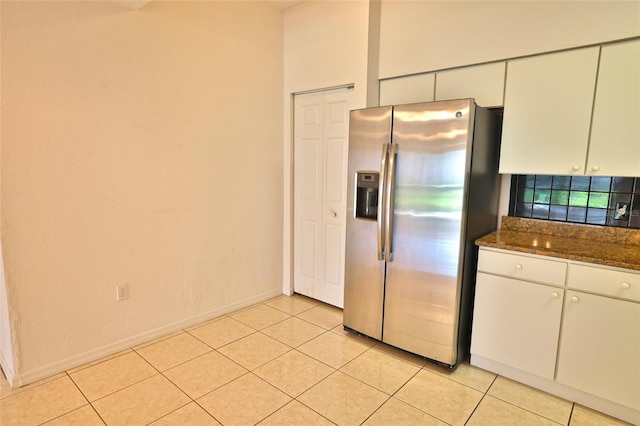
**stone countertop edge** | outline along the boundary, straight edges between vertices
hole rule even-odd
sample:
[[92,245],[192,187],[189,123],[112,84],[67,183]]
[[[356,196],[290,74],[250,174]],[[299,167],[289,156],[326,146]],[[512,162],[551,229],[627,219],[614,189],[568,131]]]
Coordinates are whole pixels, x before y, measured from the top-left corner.
[[589,263],[640,271],[640,230],[633,229],[569,224],[541,220],[510,217],[504,216],[502,220],[502,228],[476,240],[476,245],[539,255],[548,256]]

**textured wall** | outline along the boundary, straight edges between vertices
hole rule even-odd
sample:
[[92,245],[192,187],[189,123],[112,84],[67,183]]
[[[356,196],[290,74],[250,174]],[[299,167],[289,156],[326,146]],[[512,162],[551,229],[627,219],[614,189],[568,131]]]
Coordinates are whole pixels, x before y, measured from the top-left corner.
[[[282,12],[267,2],[152,2],[136,11],[111,2],[2,2],[1,221],[7,293],[17,380],[26,382],[178,327],[282,292],[282,95],[283,55]],[[115,285],[129,284],[129,300],[116,302]]]

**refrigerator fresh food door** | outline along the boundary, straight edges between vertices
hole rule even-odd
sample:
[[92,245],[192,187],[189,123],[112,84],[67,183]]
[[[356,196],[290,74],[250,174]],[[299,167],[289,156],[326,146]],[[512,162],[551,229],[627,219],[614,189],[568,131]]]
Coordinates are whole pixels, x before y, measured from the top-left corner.
[[[350,120],[349,142],[346,241],[345,288],[343,318],[343,326],[379,340],[382,338],[382,327],[385,263],[383,258],[385,249],[383,240],[385,228],[383,207],[385,194],[384,187],[388,158],[387,153],[391,139],[391,126],[392,106],[351,111]],[[374,215],[358,215],[358,178],[361,188],[368,186],[361,182],[369,177],[373,180],[378,179],[378,187],[376,196],[377,204]],[[359,193],[372,198],[370,191],[361,190]],[[361,205],[367,201],[360,201]]]
[[459,280],[465,187],[470,161],[470,125],[473,121],[474,105],[471,100],[463,100],[399,106],[394,107],[393,130],[393,143],[397,148],[394,184],[395,188],[393,226],[390,230],[393,249],[391,261],[387,263],[384,314],[383,341],[417,354],[451,365],[456,364],[456,353]]

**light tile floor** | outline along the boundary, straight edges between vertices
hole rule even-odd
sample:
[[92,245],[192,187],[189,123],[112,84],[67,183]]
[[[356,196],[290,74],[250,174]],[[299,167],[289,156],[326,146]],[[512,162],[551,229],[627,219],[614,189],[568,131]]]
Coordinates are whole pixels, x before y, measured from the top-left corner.
[[621,425],[625,423],[464,363],[452,372],[418,357],[342,330],[342,311],[301,296],[281,296],[127,350],[101,360],[70,370],[34,384],[11,390],[3,376],[0,382],[0,425],[11,425],[195,425],[438,425]]

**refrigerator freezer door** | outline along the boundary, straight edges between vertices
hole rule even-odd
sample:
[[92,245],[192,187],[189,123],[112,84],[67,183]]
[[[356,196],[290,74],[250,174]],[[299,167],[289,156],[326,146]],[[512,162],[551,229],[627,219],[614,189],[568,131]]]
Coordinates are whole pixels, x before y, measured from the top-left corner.
[[383,214],[380,214],[385,194],[378,194],[378,210],[377,219],[356,217],[356,193],[357,187],[356,176],[357,172],[369,171],[379,173],[379,191],[383,188],[386,165],[386,156],[380,154],[386,151],[386,144],[390,144],[392,107],[381,107],[351,111],[350,117],[347,216],[345,287],[343,319],[344,326],[379,340],[382,336],[382,326],[385,262],[378,259],[379,234],[384,234]]
[[465,184],[468,173],[470,125],[473,121],[474,106],[469,100],[395,106],[393,122],[393,143],[397,146],[394,226],[392,230],[393,248],[393,261],[387,263],[383,338],[384,342],[450,365],[455,364],[456,353],[460,255]]

